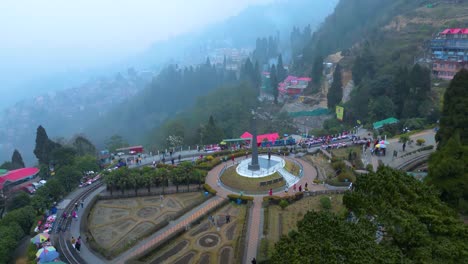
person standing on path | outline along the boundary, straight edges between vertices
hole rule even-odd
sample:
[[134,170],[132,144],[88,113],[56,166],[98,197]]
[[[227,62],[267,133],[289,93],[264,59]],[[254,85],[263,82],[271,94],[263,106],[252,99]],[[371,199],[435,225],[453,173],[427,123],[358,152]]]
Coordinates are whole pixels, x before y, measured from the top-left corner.
[[296,184],[294,184],[293,187],[293,191],[295,194],[296,190]]
[[81,236],[79,236],[75,244],[75,249],[79,252],[80,252],[81,246]]
[[251,262],[252,264],[256,264],[257,262],[255,257],[254,257]]
[[181,154],[179,154],[178,157],[178,161],[180,164],[181,160]]
[[302,192],[302,185],[299,185],[299,192]]
[[78,209],[78,204],[79,203],[75,202],[75,211],[79,210]]
[[270,188],[269,192],[269,196],[272,196],[272,188]]
[[71,241],[72,246],[75,248],[76,239],[72,236]]
[[84,199],[82,199],[81,202],[81,208],[85,207],[84,206]]

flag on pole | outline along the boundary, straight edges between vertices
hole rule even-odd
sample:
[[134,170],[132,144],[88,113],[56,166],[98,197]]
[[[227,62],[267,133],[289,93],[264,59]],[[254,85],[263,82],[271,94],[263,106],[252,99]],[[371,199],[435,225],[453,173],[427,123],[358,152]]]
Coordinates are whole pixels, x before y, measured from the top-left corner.
[[342,106],[336,106],[336,115],[338,120],[343,121],[344,109]]

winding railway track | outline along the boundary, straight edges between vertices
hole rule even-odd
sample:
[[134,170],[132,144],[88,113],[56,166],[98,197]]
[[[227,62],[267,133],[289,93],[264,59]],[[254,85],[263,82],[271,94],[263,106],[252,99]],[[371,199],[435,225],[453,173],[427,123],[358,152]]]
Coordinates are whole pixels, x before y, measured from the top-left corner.
[[[82,264],[86,263],[73,247],[69,239],[70,235],[69,231],[71,224],[73,220],[71,217],[64,218],[60,215],[56,224],[53,231],[56,238],[56,242],[55,244],[57,249],[61,254],[61,258],[65,261],[70,264]],[[105,184],[100,181],[88,187],[76,197],[70,201],[70,202],[63,211],[68,215],[70,215],[74,209],[75,203],[79,203],[93,192]]]

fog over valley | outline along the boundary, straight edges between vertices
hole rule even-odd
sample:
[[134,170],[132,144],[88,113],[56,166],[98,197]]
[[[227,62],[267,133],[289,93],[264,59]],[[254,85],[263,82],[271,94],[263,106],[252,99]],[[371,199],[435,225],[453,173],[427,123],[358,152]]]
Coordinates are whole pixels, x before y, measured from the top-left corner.
[[[0,150],[0,158],[7,158],[15,148],[24,152],[25,161],[34,163],[35,159],[32,153],[34,130],[39,125],[43,125],[52,138],[68,138],[79,133],[84,134],[100,147],[104,147],[105,140],[110,136],[101,124],[105,123],[132,143],[142,142],[145,134],[178,111],[190,106],[196,99],[196,95],[178,108],[164,107],[151,115],[151,119],[143,118],[131,121],[141,122],[140,136],[130,137],[129,120],[115,119],[135,114],[142,115],[140,110],[131,114],[126,109],[128,105],[139,104],[140,93],[159,91],[150,87],[145,89],[164,67],[174,63],[181,67],[199,65],[209,58],[215,63],[221,63],[223,54],[241,51],[241,58],[251,55],[255,48],[256,39],[272,36],[280,40],[279,53],[283,49],[286,62],[292,58],[288,48],[292,27],[310,26],[315,29],[333,9],[337,1],[317,1],[312,3],[305,0],[289,1],[283,0],[225,1],[221,4],[215,0],[192,1],[110,1],[106,0],[68,3],[61,1],[48,1],[41,3],[36,1],[0,2],[0,32],[3,40],[0,44],[0,112]],[[315,10],[316,16],[294,16],[305,9]],[[164,89],[156,93],[158,99],[165,95]]]

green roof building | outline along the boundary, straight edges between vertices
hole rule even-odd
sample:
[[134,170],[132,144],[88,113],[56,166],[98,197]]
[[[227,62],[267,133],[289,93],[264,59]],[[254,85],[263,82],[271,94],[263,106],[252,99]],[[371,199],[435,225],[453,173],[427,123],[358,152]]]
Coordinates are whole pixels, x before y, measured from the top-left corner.
[[386,119],[373,123],[373,128],[375,129],[379,129],[383,127],[385,125],[394,124],[399,122],[399,120],[393,117],[391,117]]

